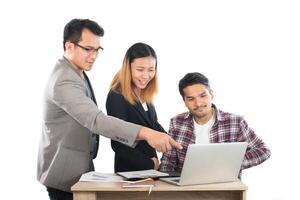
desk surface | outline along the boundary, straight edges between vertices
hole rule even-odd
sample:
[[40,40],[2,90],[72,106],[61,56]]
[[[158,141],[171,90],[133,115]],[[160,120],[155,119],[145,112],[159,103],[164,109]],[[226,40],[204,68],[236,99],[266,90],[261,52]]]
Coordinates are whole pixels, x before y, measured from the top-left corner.
[[[239,181],[225,183],[209,184],[196,185],[188,186],[178,186],[170,184],[160,181],[156,181],[155,183],[155,187],[152,188],[152,191],[243,191],[247,190],[247,187],[243,182]],[[108,183],[86,182],[78,182],[70,188],[73,192],[86,191],[108,191],[106,192],[113,191],[147,191],[150,189],[148,188],[122,188],[122,183],[114,183],[108,182]]]

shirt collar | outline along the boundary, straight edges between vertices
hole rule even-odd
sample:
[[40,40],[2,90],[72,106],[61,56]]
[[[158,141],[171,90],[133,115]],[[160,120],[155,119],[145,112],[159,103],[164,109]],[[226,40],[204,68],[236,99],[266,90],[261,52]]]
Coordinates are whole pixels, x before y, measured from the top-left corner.
[[83,78],[81,75],[81,71],[73,66],[69,60],[64,56],[63,55],[62,61],[64,62],[75,72],[82,78]]

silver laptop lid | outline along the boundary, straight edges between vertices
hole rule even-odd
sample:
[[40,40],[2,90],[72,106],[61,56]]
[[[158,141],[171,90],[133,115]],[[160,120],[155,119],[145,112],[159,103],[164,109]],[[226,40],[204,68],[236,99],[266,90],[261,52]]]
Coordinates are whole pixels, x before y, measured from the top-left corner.
[[222,143],[200,144],[193,144],[189,145],[187,152],[180,179],[179,185],[188,185],[209,183],[226,182],[234,181],[238,179],[238,176],[247,146],[247,142],[236,142],[232,143]]

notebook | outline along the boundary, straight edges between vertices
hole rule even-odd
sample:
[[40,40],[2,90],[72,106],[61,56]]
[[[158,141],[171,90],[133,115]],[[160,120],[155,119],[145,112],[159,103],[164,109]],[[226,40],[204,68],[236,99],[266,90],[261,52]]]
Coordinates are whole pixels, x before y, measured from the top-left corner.
[[155,178],[153,179],[160,177],[166,177],[169,175],[166,173],[162,172],[152,169],[148,170],[144,170],[134,171],[121,172],[117,172],[117,174],[129,180],[136,180],[148,178]]
[[151,178],[146,178],[148,179],[144,179],[136,181],[122,181],[122,187],[125,188],[129,188],[144,187],[151,187],[155,186],[155,181]]

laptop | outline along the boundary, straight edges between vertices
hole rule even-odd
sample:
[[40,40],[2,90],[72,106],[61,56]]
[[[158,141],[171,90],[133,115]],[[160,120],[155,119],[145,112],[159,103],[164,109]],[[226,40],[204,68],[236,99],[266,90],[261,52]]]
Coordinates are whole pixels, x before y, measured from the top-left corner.
[[247,147],[247,142],[235,142],[231,143],[221,143],[199,144],[189,144],[182,170],[180,177],[174,177],[160,178],[160,180],[177,185],[182,186],[187,185],[206,184],[211,183],[230,182],[238,180],[238,176],[241,166]]

